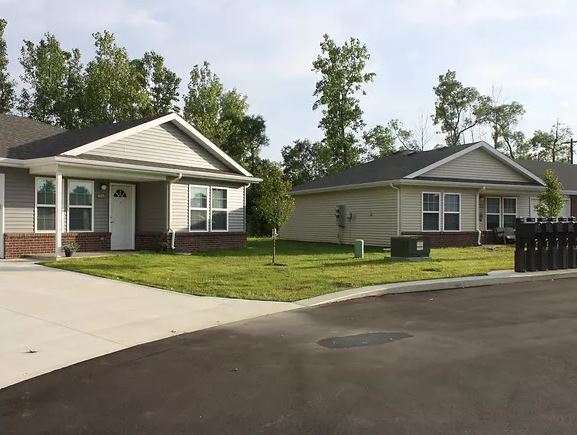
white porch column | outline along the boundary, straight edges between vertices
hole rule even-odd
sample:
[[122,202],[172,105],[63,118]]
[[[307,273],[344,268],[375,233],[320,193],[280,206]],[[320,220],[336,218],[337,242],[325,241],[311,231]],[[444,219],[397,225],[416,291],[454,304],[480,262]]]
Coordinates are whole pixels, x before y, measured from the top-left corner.
[[56,174],[56,188],[55,195],[56,193],[55,216],[55,256],[58,257],[61,255],[62,238],[63,224],[62,219],[63,189],[63,180],[61,172],[57,171]]

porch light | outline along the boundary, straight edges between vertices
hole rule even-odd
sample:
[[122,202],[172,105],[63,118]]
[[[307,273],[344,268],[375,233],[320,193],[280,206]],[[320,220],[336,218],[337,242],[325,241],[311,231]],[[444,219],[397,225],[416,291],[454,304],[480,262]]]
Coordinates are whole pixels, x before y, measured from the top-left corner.
[[104,184],[104,183],[100,185],[100,190],[105,191],[106,191],[108,186],[106,185],[108,184]]

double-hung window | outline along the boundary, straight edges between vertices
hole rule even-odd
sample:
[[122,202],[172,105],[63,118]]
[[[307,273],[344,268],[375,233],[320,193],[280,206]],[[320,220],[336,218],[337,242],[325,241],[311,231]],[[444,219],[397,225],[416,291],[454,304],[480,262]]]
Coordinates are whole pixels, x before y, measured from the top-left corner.
[[190,231],[199,231],[203,232],[208,231],[208,186],[194,186],[189,186],[190,204],[189,227]]
[[40,178],[36,178],[35,186],[36,192],[36,212],[35,217],[36,231],[40,232],[45,231],[55,231],[56,205],[56,192],[55,179],[51,178]]
[[505,197],[503,200],[503,227],[509,227],[514,228],[517,215],[517,198],[509,198]]
[[228,193],[227,189],[223,188],[212,188],[211,191],[212,200],[211,221],[211,231],[228,231]]
[[440,193],[422,193],[422,227],[423,231],[439,231],[440,227]]
[[460,231],[461,211],[461,198],[460,194],[456,193],[445,193],[443,201],[443,211],[444,209],[443,221],[444,231]]
[[486,229],[491,230],[500,227],[501,205],[501,198],[497,197],[486,197]]
[[94,181],[68,180],[68,230],[75,232],[89,232],[93,231],[93,217]]

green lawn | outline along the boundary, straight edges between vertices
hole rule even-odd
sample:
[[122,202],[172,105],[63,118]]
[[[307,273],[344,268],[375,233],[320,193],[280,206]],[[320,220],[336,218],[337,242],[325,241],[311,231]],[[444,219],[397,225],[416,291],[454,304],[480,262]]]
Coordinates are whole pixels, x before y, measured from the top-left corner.
[[277,243],[278,261],[284,266],[270,266],[271,243],[270,239],[249,239],[247,249],[233,250],[222,250],[189,255],[144,253],[103,257],[79,258],[63,261],[43,263],[48,266],[120,280],[144,284],[190,294],[279,301],[293,301],[345,289],[370,285],[415,280],[483,275],[492,270],[513,269],[513,249],[509,247],[481,247],[436,249],[432,250],[433,261],[413,263],[391,261],[380,249],[368,249],[364,259],[353,259],[351,246],[283,241]]

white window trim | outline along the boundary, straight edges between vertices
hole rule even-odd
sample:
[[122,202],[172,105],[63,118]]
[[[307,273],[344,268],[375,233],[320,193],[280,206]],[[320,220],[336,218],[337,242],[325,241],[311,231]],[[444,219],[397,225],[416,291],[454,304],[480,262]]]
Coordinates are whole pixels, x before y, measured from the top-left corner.
[[[503,208],[502,199],[501,197],[493,196],[488,196],[486,197],[485,198],[485,230],[488,231],[493,231],[493,229],[489,229],[488,226],[488,216],[491,215],[491,216],[498,215],[499,217],[499,222],[498,227],[502,227],[502,212]],[[499,213],[489,213],[488,210],[488,199],[498,199],[499,201]]]
[[[91,209],[91,230],[75,230],[72,232],[79,233],[87,233],[94,232],[94,211],[95,205],[94,203],[95,193],[94,189],[95,185],[94,180],[70,179],[67,180],[66,199],[67,210],[66,221],[66,226],[67,232],[70,232],[70,208],[76,208]],[[84,205],[76,205],[70,206],[70,199],[69,197],[71,189],[70,188],[71,183],[76,183],[74,182],[83,183],[88,183],[92,185],[91,189],[92,201],[90,206]]]
[[[460,232],[461,230],[461,224],[462,204],[462,200],[461,193],[445,192],[443,194],[443,232]],[[446,211],[445,208],[445,199],[447,195],[455,195],[459,197],[459,210],[458,212],[450,211]],[[458,229],[456,230],[447,230],[445,226],[445,214],[455,214],[459,216],[458,225]]]
[[[211,232],[229,232],[229,189],[225,187],[211,186],[210,189],[210,226]],[[212,208],[212,193],[214,189],[222,190],[226,191],[226,205],[227,205],[226,209],[222,208]],[[218,230],[213,229],[213,225],[212,212],[214,211],[226,211],[226,229],[222,229]]]
[[[502,217],[501,224],[500,226],[504,227],[504,217],[506,216],[510,216],[514,215],[516,219],[517,215],[518,209],[518,198],[516,197],[502,197],[502,204],[501,211]],[[506,214],[504,205],[506,199],[511,199],[515,200],[515,213],[507,213]]]
[[[51,205],[38,204],[38,195],[37,197],[38,189],[38,180],[53,180],[56,185],[56,178],[52,177],[38,176],[40,177],[35,177],[34,188],[34,199],[35,203],[34,216],[34,229],[35,233],[55,233],[55,230],[38,230],[37,226],[38,220],[38,207],[48,208],[52,208],[56,209],[56,205],[57,204]],[[57,213],[55,209],[55,214]]]
[[[443,224],[441,220],[441,215],[442,205],[441,200],[442,196],[441,192],[422,192],[421,199],[421,232],[430,232],[432,233],[437,232],[441,232],[441,228],[443,228]],[[431,211],[424,211],[424,195],[429,194],[438,195],[439,199],[439,209],[437,212]],[[424,214],[426,213],[431,214],[436,213],[438,216],[438,230],[424,230]]]
[[[189,204],[188,211],[188,228],[189,232],[194,233],[205,233],[209,231],[210,225],[209,220],[210,222],[210,194],[211,190],[210,186],[189,184],[188,187],[188,200]],[[191,196],[191,188],[202,188],[206,189],[206,198],[207,204],[206,208],[192,207]],[[192,210],[199,211],[206,211],[206,226],[204,230],[190,229],[191,220],[190,216]]]

